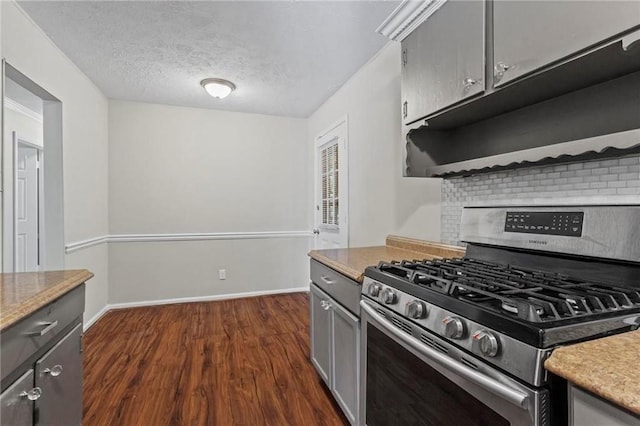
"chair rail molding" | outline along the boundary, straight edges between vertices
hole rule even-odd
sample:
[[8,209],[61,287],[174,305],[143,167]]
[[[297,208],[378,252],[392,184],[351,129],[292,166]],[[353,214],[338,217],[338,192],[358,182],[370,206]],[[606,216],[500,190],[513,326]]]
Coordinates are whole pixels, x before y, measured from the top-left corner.
[[78,250],[104,243],[148,242],[190,241],[215,240],[263,239],[280,238],[310,238],[314,236],[313,231],[261,231],[259,232],[231,232],[209,233],[182,233],[160,234],[118,234],[101,236],[67,244],[65,247],[65,253],[71,253]]
[[65,245],[65,253],[70,253],[97,245],[108,242],[109,236],[105,234],[104,236],[100,236],[87,239],[71,243]]
[[376,30],[376,32],[394,41],[401,41],[440,8],[447,0],[426,0],[422,1],[410,0],[404,0],[385,20]]

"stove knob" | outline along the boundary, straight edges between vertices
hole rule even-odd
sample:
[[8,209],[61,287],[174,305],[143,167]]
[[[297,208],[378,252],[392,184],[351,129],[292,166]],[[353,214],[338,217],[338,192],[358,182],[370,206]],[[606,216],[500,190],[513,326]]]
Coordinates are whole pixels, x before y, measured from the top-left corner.
[[368,295],[372,297],[378,297],[381,289],[381,285],[377,283],[373,282],[375,283],[371,283],[368,288]]
[[445,326],[444,335],[449,338],[455,339],[459,339],[463,338],[465,331],[464,323],[460,318],[447,316],[442,321]]
[[414,300],[406,304],[405,309],[405,314],[410,318],[415,319],[419,319],[427,317],[427,308],[425,303],[418,300]]
[[499,348],[499,343],[497,338],[491,333],[485,330],[481,330],[473,333],[473,347],[481,354],[487,357],[494,357],[498,354]]
[[397,296],[395,292],[391,289],[387,288],[382,291],[381,296],[382,301],[386,304],[387,304],[391,305],[396,303],[397,301]]

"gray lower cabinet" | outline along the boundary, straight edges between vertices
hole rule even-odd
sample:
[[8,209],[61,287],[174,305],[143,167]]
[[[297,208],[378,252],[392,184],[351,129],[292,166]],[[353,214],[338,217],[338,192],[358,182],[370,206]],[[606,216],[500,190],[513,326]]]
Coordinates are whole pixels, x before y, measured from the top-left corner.
[[338,304],[330,301],[333,321],[332,358],[332,373],[333,381],[332,390],[339,404],[352,424],[356,424],[358,409],[359,363],[359,320]]
[[78,325],[47,353],[35,363],[35,385],[41,389],[42,396],[35,401],[36,424],[47,425],[80,425],[82,421],[82,329],[82,325]]
[[601,426],[605,425],[620,426],[640,426],[640,417],[630,413],[579,388],[569,384],[569,393],[570,417],[569,426]]
[[52,348],[34,363],[34,367],[18,379],[3,392],[0,398],[1,404],[1,419],[3,425],[32,425],[63,426],[80,425],[82,421],[82,350],[81,346],[82,332],[82,325],[78,324],[75,328],[68,333]]
[[493,39],[495,86],[502,85],[554,62],[560,60],[640,25],[640,3],[636,0],[625,1],[493,1]]
[[29,426],[33,424],[33,403],[29,396],[33,397],[38,394],[38,390],[34,388],[34,370],[30,369],[5,390],[0,396],[0,405],[2,408],[0,420],[4,424],[14,426]]
[[310,294],[311,326],[311,360],[319,374],[328,386],[331,386],[330,376],[331,368],[331,314],[329,310],[325,309],[327,301],[326,297],[312,287]]
[[359,349],[359,340],[360,326],[359,319],[342,306],[333,298],[312,283],[310,294],[311,320],[311,360],[316,369],[331,391],[337,402],[352,425],[358,424]]
[[407,124],[475,95],[482,93],[485,87],[484,73],[485,1],[449,1],[444,4],[402,42],[402,65],[401,72],[403,101],[402,108],[403,123]]
[[0,349],[0,371],[2,391],[0,398],[0,417],[2,425],[21,425],[76,426],[82,424],[82,331],[82,314],[84,310],[85,288],[83,284],[2,331],[0,338],[2,342]]

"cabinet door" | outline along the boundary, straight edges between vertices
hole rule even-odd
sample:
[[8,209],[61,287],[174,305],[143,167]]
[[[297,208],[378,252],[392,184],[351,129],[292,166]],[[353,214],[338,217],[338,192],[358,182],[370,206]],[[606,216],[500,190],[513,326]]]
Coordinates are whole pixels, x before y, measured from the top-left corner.
[[328,386],[331,386],[329,373],[330,371],[331,349],[331,329],[330,312],[328,308],[328,297],[324,296],[312,283],[310,292],[311,338],[311,361],[322,378]]
[[570,384],[569,383],[570,395],[570,426],[600,426],[604,425],[627,426],[640,426],[640,418],[608,402],[590,394]]
[[[632,28],[640,25],[640,4],[637,0],[627,1],[494,1],[493,8],[494,47],[494,72],[498,80],[494,85],[502,85],[523,75],[589,47]],[[504,71],[503,65],[509,68]]]
[[332,390],[338,403],[349,420],[353,425],[357,424],[358,404],[359,395],[358,391],[359,379],[359,320],[336,302],[331,301],[333,329],[332,378]]
[[36,401],[36,424],[43,425],[54,425],[67,426],[80,425],[82,421],[82,360],[81,349],[82,325],[78,325],[40,359],[36,362],[35,375],[36,385],[42,389],[42,397]]
[[34,377],[34,370],[31,369],[12,384],[0,395],[0,418],[3,424],[15,426],[31,426],[33,423],[33,401],[28,398],[26,393],[33,389]]
[[407,124],[431,114],[484,91],[484,79],[485,1],[460,1],[452,0],[445,3],[402,42],[402,72],[403,122]]

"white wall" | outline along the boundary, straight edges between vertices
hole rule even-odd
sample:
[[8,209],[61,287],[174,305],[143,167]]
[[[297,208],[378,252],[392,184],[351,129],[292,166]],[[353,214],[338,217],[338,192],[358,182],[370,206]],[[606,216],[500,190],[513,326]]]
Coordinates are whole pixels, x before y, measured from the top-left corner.
[[[128,303],[183,298],[214,297],[229,294],[276,291],[307,286],[310,238],[294,234],[308,231],[312,224],[313,138],[346,114],[349,118],[349,131],[351,246],[381,244],[388,233],[438,240],[440,235],[440,180],[402,178],[404,146],[400,126],[400,45],[391,42],[307,120],[107,100],[95,86],[68,60],[14,2],[2,2],[2,53],[13,66],[63,102],[65,240],[67,244],[107,235],[142,234],[153,242],[117,242],[92,246],[66,255],[66,268],[88,268],[97,275],[88,283],[85,319],[90,319],[108,303]],[[235,234],[227,238],[198,241],[157,241],[158,234]],[[292,236],[281,238],[237,239],[237,232],[293,232]],[[218,268],[227,270],[227,280],[218,280]]]
[[[440,179],[402,178],[405,145],[402,139],[400,112],[401,108],[400,93],[400,43],[390,42],[381,52],[362,68],[310,117],[308,142],[311,147],[314,138],[342,116],[348,115],[349,125],[349,178],[350,246],[378,245],[384,243],[384,239],[389,233],[436,241],[440,241]],[[308,164],[313,164],[313,151]],[[308,193],[313,194],[311,185]],[[311,209],[308,217],[313,218]]]
[[[111,101],[109,113],[109,199],[110,235],[147,234],[147,238],[157,239],[159,234],[307,231],[308,146],[306,120],[261,115],[118,101]],[[308,285],[307,258],[310,238],[302,237],[236,240],[232,239],[204,241],[122,242],[109,244],[110,270],[110,303],[124,303],[167,299],[200,297],[304,287]],[[227,269],[227,281],[218,280],[218,269]]]
[[[2,54],[7,62],[61,101],[63,110],[63,123],[64,213],[65,239],[67,244],[107,234],[108,230],[108,169],[107,165],[108,151],[108,101],[90,80],[54,45],[13,0],[1,3],[2,13]],[[87,285],[85,319],[91,318],[106,305],[108,292],[108,253],[104,246],[95,246],[65,256],[65,269],[84,268],[94,271],[96,275]]]

